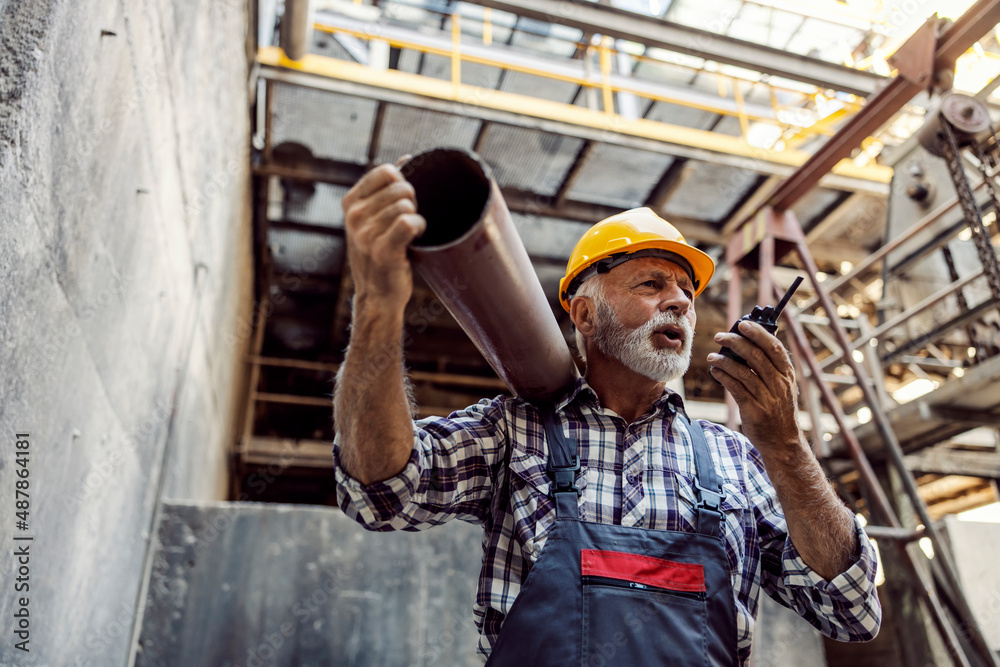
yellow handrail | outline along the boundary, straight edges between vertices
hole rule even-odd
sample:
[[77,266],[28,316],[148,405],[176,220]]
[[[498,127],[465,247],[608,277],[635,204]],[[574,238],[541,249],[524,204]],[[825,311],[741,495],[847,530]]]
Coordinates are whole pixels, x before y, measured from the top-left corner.
[[[599,88],[616,93],[627,93],[643,98],[727,116],[738,116],[739,112],[731,109],[655,93],[626,85],[615,83],[603,75],[604,53],[606,53],[609,67],[611,57],[616,51],[611,47],[602,45],[602,79],[598,81],[581,76],[568,75],[514,63],[509,63],[494,59],[466,53],[458,53],[457,57],[464,62],[491,66],[512,71],[588,87]],[[397,38],[347,28],[335,27],[315,22],[314,29],[331,35],[341,33],[367,40],[376,39],[386,42],[391,46],[455,59],[457,49],[446,49]],[[746,112],[746,117],[749,121],[770,123],[785,128],[790,127],[772,118]],[[605,99],[605,108],[614,108]],[[453,26],[453,42],[455,30]]]

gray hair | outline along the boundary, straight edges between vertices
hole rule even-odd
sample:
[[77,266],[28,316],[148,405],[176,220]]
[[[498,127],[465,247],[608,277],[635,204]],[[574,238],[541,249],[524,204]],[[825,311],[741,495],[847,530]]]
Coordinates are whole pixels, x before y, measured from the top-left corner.
[[[596,307],[602,305],[607,305],[606,291],[606,274],[597,274],[584,282],[573,296],[570,301],[581,296],[590,298],[594,303]],[[578,329],[575,329],[575,340],[577,351],[581,359],[586,363],[586,355],[585,338]]]

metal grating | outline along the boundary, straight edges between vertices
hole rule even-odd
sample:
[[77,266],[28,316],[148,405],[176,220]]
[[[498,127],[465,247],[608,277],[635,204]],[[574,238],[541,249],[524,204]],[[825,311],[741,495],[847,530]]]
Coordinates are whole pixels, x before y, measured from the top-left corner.
[[[484,34],[484,6],[461,2],[457,8],[461,16],[460,23],[462,35],[467,41],[470,37],[476,42],[482,42]],[[495,44],[506,44],[511,37],[513,27],[518,18],[514,14],[493,9],[490,15],[491,42]],[[441,31],[450,34],[452,27],[452,21],[450,15],[444,20]]]
[[512,213],[512,219],[530,257],[567,260],[576,243],[590,225],[583,223],[548,217]]
[[818,222],[817,218],[821,216],[845,196],[845,192],[818,187],[809,190],[791,209],[804,228],[808,229]]
[[334,35],[315,30],[310,48],[310,53],[352,62],[356,62],[356,60],[338,40]]
[[682,106],[666,102],[655,102],[645,117],[650,120],[667,123],[679,126],[705,130],[709,129],[716,121],[718,114],[712,113],[689,107]]
[[521,72],[508,71],[504,77],[501,89],[503,91],[569,104],[575,97],[578,85],[567,81],[559,81]]
[[719,222],[747,195],[758,179],[758,174],[747,170],[702,162],[693,162],[691,173],[684,183],[673,195],[664,207],[667,216],[673,215],[704,220],[715,223]]
[[385,111],[382,131],[376,158],[377,162],[394,162],[400,157],[407,154],[414,155],[424,151],[443,146],[456,147],[471,150],[480,125],[480,120],[397,105],[388,105]]
[[726,134],[732,136],[742,136],[742,128],[738,118],[733,116],[722,116],[717,123],[712,127],[712,131],[719,134]]
[[312,151],[314,156],[360,163],[367,162],[368,141],[374,121],[376,106],[375,101],[317,90],[305,87],[278,83],[273,83],[274,100],[270,142],[272,146],[288,141],[304,144]]
[[[420,52],[410,49],[401,50],[398,66],[399,71],[410,73],[416,73],[436,79],[451,81],[451,58],[434,54],[424,54],[423,64],[420,60]],[[478,63],[462,62],[461,67],[461,79],[464,84],[486,88],[495,89],[499,81],[501,72],[500,68]]]
[[349,187],[320,183],[311,184],[315,189],[311,196],[300,182],[294,181],[287,184],[289,189],[281,189],[282,199],[271,206],[271,218],[312,224],[334,228],[343,228],[343,219],[342,200]]
[[697,71],[704,67],[706,60],[685,54],[676,53],[655,47],[648,47],[644,50],[647,58],[636,62],[633,68],[633,74],[636,78],[658,82],[683,88],[689,86]]
[[275,273],[279,275],[290,273],[302,275],[334,277],[340,275],[343,269],[344,242],[341,238],[328,235],[276,229],[270,229],[268,233],[268,241],[274,265]]
[[802,16],[774,8],[757,5],[746,4],[728,32],[729,36],[751,42],[755,42],[775,48],[782,49],[793,37],[803,21]]
[[548,23],[529,18],[523,17],[518,22],[511,42],[511,46],[537,51],[548,57],[561,57],[568,58],[573,56],[577,49],[577,43],[583,39],[583,33],[578,29],[554,23]]
[[784,47],[786,51],[805,55],[829,62],[838,63],[843,63],[845,51],[844,44],[859,44],[864,38],[864,33],[858,29],[836,25],[810,18],[797,29],[795,34]]
[[502,70],[500,68],[477,63],[462,63],[461,68],[461,80],[463,84],[490,89],[496,89],[499,82]]
[[581,146],[582,140],[540,131],[494,123],[491,127],[481,155],[493,169],[497,181],[503,187],[510,187],[549,196],[555,194]]
[[631,208],[642,206],[664,172],[674,161],[673,157],[657,153],[598,143],[594,145],[590,158],[581,170],[567,197],[573,200]]
[[725,33],[731,21],[738,16],[741,8],[746,4],[741,0],[674,0],[662,17],[669,21],[716,33]]

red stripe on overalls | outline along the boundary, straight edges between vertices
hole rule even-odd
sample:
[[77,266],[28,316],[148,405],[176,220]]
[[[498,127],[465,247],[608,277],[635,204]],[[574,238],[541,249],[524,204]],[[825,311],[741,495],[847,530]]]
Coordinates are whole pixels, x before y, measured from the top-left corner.
[[704,569],[701,564],[684,563],[623,552],[583,549],[581,553],[581,576],[597,576],[638,583],[681,592],[706,592]]

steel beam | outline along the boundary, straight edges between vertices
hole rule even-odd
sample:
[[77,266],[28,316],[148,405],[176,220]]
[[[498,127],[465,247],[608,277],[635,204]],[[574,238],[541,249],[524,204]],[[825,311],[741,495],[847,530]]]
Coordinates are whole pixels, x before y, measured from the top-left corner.
[[[873,134],[908,102],[926,87],[898,75],[887,86],[870,98],[862,110],[856,114],[791,176],[781,183],[766,204],[778,210],[788,210],[802,196],[814,187],[835,164],[848,157],[854,148],[865,138]],[[934,70],[953,69],[957,58],[1000,22],[1000,0],[980,0],[970,8],[938,38],[934,53]]]
[[936,449],[931,449],[915,454],[907,455],[904,459],[908,468],[912,471],[945,475],[954,475],[971,476],[985,478],[1000,478],[1000,455],[996,452],[988,452]]
[[[620,207],[609,206],[569,200],[557,203],[555,198],[543,196],[531,192],[507,187],[500,190],[511,212],[516,213],[592,224],[621,211]],[[272,163],[259,164],[253,168],[253,175],[262,177],[275,176],[285,179],[325,183],[345,187],[352,187],[366,171],[365,165],[322,159],[315,159],[309,163],[299,162],[295,165]],[[688,240],[702,244],[721,246],[725,245],[724,237],[710,221],[671,215],[669,219]],[[865,251],[840,243],[822,243],[813,251],[814,257],[821,262],[831,262],[843,260],[860,261]],[[339,236],[343,234],[342,228],[290,221],[271,221],[271,227],[290,230]]]
[[876,90],[885,78],[878,75],[714,33],[613,7],[600,5],[584,0],[468,0],[473,3],[541,21],[569,26],[588,32],[596,33],[719,62],[861,96],[868,96]]
[[[460,85],[457,98],[451,82],[395,71],[374,71],[359,65],[311,54],[298,63],[284,59],[278,49],[263,49],[258,54],[261,76],[266,79],[434,111],[543,131],[570,137],[734,167],[771,175],[787,176],[808,159],[808,154],[795,150],[771,151],[746,145],[740,138],[643,119],[627,120],[578,107],[504,92]],[[880,166],[858,168],[846,159],[820,181],[825,187],[887,195],[892,169]]]

